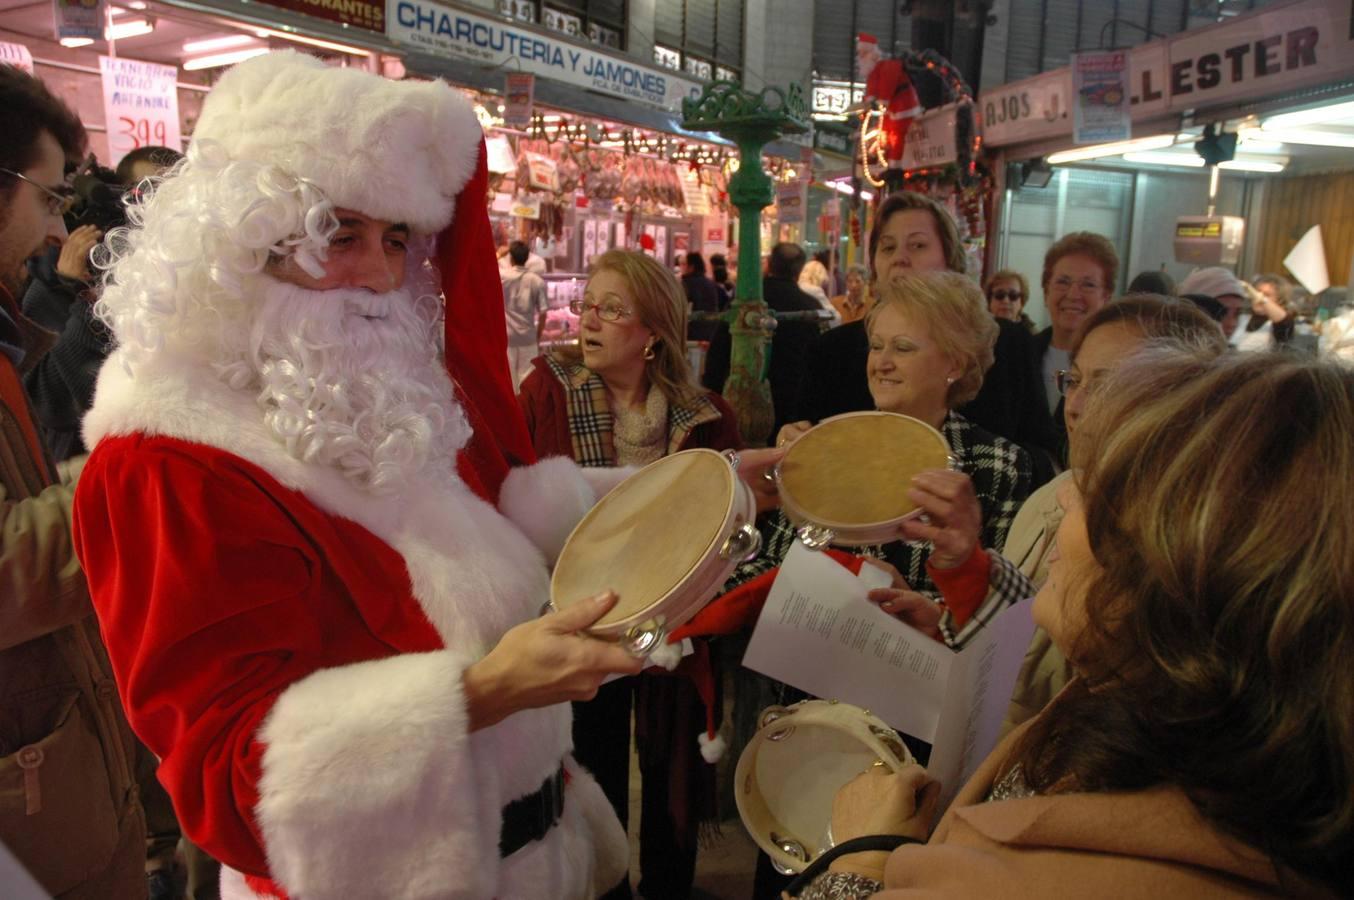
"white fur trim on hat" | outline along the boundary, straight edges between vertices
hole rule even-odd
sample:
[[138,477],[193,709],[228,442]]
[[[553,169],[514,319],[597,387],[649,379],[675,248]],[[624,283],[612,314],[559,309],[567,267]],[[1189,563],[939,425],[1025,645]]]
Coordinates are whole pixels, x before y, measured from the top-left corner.
[[214,143],[233,159],[268,163],[317,185],[336,206],[352,209],[378,219],[401,222],[422,233],[437,233],[452,220],[456,196],[474,173],[483,132],[469,100],[443,82],[394,81],[359,70],[332,67],[315,58],[289,51],[264,54],[239,64],[225,74],[206,99],[192,140]]
[[727,743],[721,734],[717,734],[712,738],[705,732],[701,732],[698,736],[698,742],[703,759],[709,764],[714,764],[721,759],[727,748]]

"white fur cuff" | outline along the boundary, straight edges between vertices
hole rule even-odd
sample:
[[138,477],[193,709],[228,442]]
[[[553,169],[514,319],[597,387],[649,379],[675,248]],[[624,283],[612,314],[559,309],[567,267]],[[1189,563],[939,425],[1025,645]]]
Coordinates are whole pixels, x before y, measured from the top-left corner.
[[272,874],[290,895],[313,900],[358,897],[477,897],[493,895],[501,810],[476,774],[468,744],[462,677],[467,662],[448,651],[404,655],[316,672],[284,690],[259,731],[265,745],[257,813]]
[[507,475],[500,492],[499,508],[546,556],[549,564],[553,565],[573,529],[603,495],[635,470],[631,468],[582,468],[566,457],[549,457],[529,467],[517,467]]

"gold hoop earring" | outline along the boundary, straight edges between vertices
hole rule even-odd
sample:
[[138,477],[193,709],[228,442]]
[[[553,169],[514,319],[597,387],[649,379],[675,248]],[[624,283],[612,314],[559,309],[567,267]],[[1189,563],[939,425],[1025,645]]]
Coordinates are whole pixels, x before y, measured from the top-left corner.
[[654,349],[654,344],[650,343],[645,347],[643,355],[643,360],[650,361],[655,359],[656,355]]

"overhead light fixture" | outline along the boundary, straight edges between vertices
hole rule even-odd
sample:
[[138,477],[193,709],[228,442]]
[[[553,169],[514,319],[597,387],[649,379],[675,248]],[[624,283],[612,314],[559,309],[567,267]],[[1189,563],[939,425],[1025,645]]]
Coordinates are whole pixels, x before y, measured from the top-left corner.
[[197,57],[186,60],[182,66],[184,70],[191,71],[232,65],[250,58],[270,52],[267,47],[254,47]]
[[1264,130],[1280,130],[1290,128],[1301,128],[1306,126],[1323,124],[1342,119],[1354,117],[1354,101],[1346,101],[1289,113],[1283,113],[1269,117],[1264,122]]
[[[838,192],[845,195],[854,196],[855,192],[852,186],[849,178],[833,180],[827,183]],[[860,198],[868,202],[872,202],[874,198],[874,194],[868,190],[861,190]]]
[[1263,130],[1264,136],[1290,144],[1298,144],[1345,148],[1354,147],[1354,133],[1325,131],[1316,129],[1301,129],[1287,128],[1279,130],[1271,130],[1267,122]]
[[[1183,153],[1145,151],[1141,152],[1124,154],[1123,159],[1127,162],[1142,164],[1199,169],[1205,167],[1206,163],[1202,157]],[[1261,173],[1276,173],[1284,171],[1286,162],[1262,160],[1236,159],[1217,164],[1217,168],[1224,170]]]
[[258,27],[253,29],[254,33],[260,37],[273,37],[293,42],[335,51],[361,57],[371,57],[370,51],[339,43],[269,28]]
[[1284,147],[1282,142],[1269,136],[1263,134],[1256,128],[1239,132],[1240,142],[1239,149],[1244,152],[1257,153],[1278,153],[1283,152]]
[[1045,188],[1052,181],[1053,171],[1049,162],[1042,157],[1025,161],[1020,168],[1020,187]]
[[61,46],[69,48],[77,48],[91,45],[95,42],[94,39],[85,37],[69,37],[65,38],[61,38],[59,42]]
[[1125,141],[1101,144],[1057,152],[1047,156],[1047,163],[1054,165],[1120,155],[1124,153],[1163,149],[1174,145],[1177,137],[1173,134],[1164,134]]
[[150,34],[154,31],[154,23],[146,19],[138,19],[130,21],[119,22],[106,29],[104,33],[106,40],[113,41],[123,40]]
[[183,52],[187,54],[196,54],[222,50],[254,44],[258,39],[250,35],[240,34],[230,35],[187,42],[182,45]]

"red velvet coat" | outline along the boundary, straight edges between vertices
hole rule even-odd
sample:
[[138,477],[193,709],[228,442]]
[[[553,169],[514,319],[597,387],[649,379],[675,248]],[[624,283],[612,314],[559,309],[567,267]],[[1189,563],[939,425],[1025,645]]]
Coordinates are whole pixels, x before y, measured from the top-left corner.
[[[271,879],[303,900],[388,896],[490,897],[585,896],[617,879],[626,859],[624,835],[591,777],[574,770],[561,823],[544,839],[497,863],[501,808],[536,789],[568,757],[570,716],[566,705],[521,712],[490,728],[469,732],[460,675],[510,627],[535,616],[549,593],[542,537],[567,532],[598,494],[572,463],[557,461],[514,471],[503,484],[499,512],[449,472],[425,472],[403,493],[376,496],[349,483],[336,469],[300,463],[270,436],[249,392],[232,391],[208,372],[184,368],[126,374],[116,354],[103,370],[85,434],[96,446],[76,490],[75,536],[126,710],[136,732],[163,761],[160,771],[188,837],[235,870]],[[581,491],[571,508],[551,500]]]

